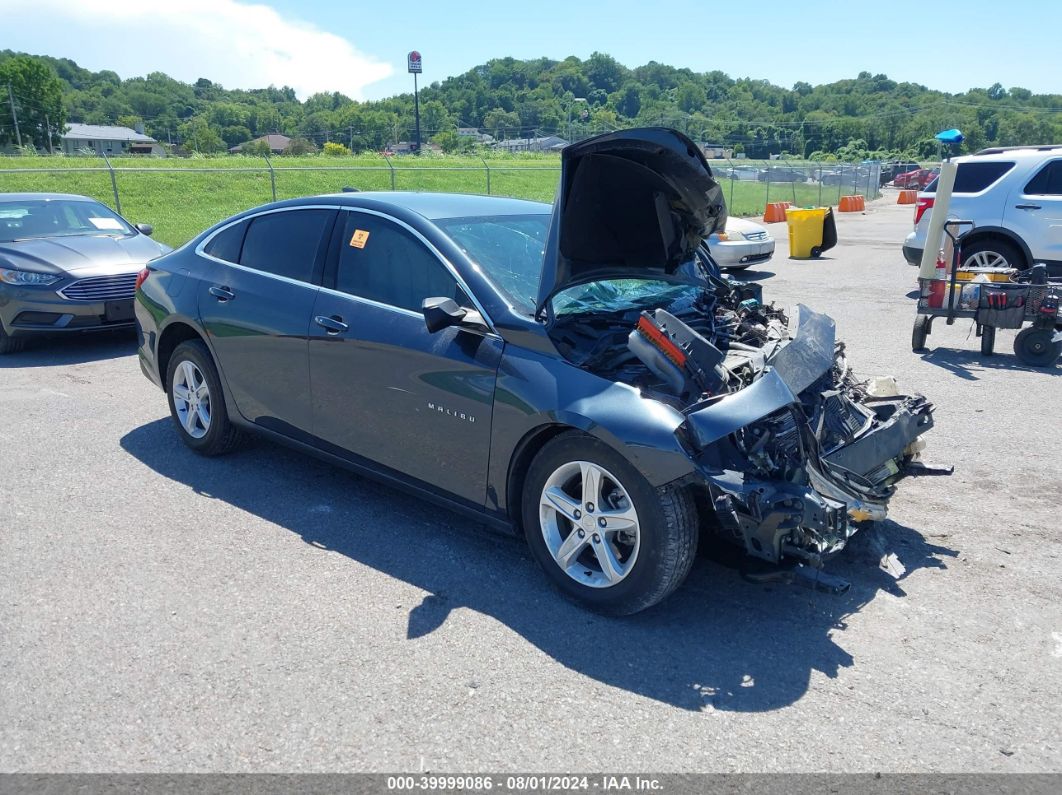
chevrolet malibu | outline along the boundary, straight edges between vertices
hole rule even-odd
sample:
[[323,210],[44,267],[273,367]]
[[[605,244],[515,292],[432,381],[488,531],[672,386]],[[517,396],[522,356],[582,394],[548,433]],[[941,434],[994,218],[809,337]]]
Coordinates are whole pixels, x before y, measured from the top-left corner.
[[0,194],[0,355],[20,349],[28,337],[134,327],[133,300],[136,275],[147,262],[171,249],[150,239],[152,228],[144,223],[134,226],[102,204],[88,197],[64,194]]
[[787,311],[762,304],[757,288],[722,279],[703,242],[728,220],[722,193],[697,146],[674,130],[642,129],[607,134],[565,148],[556,205],[500,198],[418,193],[348,193],[272,203],[223,221],[140,273],[136,304],[140,367],[167,395],[176,433],[192,449],[208,456],[231,451],[250,430],[525,536],[536,559],[559,590],[591,608],[613,614],[632,614],[662,600],[684,582],[702,532],[720,534],[769,566],[795,560],[816,568],[845,545],[860,519],[882,518],[895,485],[915,459],[917,437],[932,425],[930,403],[854,377],[829,318],[800,305]]

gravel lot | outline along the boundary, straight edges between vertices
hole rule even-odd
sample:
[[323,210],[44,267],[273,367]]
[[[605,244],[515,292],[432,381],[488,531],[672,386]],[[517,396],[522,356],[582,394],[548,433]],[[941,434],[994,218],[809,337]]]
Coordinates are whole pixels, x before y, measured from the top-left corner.
[[[551,591],[523,545],[379,485],[264,442],[224,459],[202,460],[183,448],[170,426],[164,395],[140,375],[131,338],[114,336],[43,346],[0,360],[0,770],[5,771],[870,771],[1062,771],[1062,603],[1058,500],[1062,493],[1062,372],[1025,369],[1010,352],[1014,331],[999,332],[996,357],[982,361],[967,321],[935,327],[927,356],[910,352],[914,273],[899,253],[912,211],[885,201],[839,219],[840,245],[819,262],[789,261],[783,225],[774,224],[780,254],[751,277],[763,280],[768,300],[800,301],[834,316],[859,374],[893,374],[937,403],[937,427],[928,435],[927,461],[955,464],[955,476],[903,482],[887,523],[858,537],[829,570],[853,580],[849,594],[832,597],[787,585],[749,585],[723,563],[702,556],[686,586],[665,604],[631,619],[604,620],[571,606]],[[894,575],[885,571],[878,562],[888,552]]]

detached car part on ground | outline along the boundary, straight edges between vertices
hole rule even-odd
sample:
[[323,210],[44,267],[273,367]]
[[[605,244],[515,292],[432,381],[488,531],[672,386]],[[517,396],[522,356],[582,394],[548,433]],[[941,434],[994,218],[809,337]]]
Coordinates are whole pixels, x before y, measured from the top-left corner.
[[[859,520],[882,519],[895,485],[917,458],[918,436],[932,426],[932,407],[924,397],[897,395],[887,381],[862,382],[852,375],[831,319],[802,306],[786,311],[762,303],[759,287],[725,280],[704,245],[728,221],[723,195],[699,149],[683,135],[663,128],[610,133],[565,148],[556,205],[484,197],[403,193],[326,195],[268,205],[228,220],[145,269],[137,296],[141,367],[168,394],[175,427],[187,445],[206,455],[229,451],[246,428],[402,487],[497,526],[523,532],[535,557],[559,589],[596,611],[630,614],[661,601],[685,580],[702,533],[718,533],[769,566],[795,560],[816,568],[845,545]],[[304,270],[275,276],[262,272],[311,227]],[[432,278],[397,269],[419,257],[432,261]]]

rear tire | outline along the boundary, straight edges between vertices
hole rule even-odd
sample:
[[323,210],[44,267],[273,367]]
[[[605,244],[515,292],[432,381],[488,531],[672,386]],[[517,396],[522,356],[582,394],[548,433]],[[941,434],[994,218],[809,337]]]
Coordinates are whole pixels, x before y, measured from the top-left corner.
[[20,337],[11,337],[3,328],[2,324],[0,324],[0,355],[15,353],[21,351],[25,345],[25,339]]
[[694,560],[699,535],[695,503],[688,489],[674,486],[654,488],[626,458],[595,438],[574,431],[554,438],[538,453],[528,472],[522,499],[522,525],[532,553],[554,585],[568,597],[597,612],[610,615],[630,615],[662,601],[685,581]]
[[981,267],[1004,267],[1024,269],[1026,265],[1024,256],[1015,245],[1004,240],[988,238],[980,240],[962,248],[962,268]]
[[205,456],[216,456],[230,452],[242,442],[244,434],[228,419],[223,390],[219,376],[209,351],[201,340],[189,340],[177,346],[170,358],[167,370],[167,395],[172,419],[183,442],[194,451]]

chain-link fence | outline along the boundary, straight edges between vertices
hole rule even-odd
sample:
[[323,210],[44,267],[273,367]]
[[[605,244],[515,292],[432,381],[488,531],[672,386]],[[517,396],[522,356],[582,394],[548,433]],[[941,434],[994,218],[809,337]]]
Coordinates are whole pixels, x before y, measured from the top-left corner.
[[[438,191],[508,196],[549,202],[553,200],[559,176],[559,158],[556,154],[528,157],[493,158],[459,157],[337,158],[334,163],[320,156],[271,158],[237,157],[210,159],[145,159],[137,158],[25,157],[0,160],[0,192],[51,192],[87,195],[108,204],[132,221],[154,224],[159,240],[178,246],[218,220],[268,201],[342,191],[345,187],[360,190]],[[711,168],[722,185],[731,215],[761,215],[768,202],[788,201],[797,206],[837,204],[842,195],[860,194],[870,199],[879,195],[879,164],[828,164],[786,161],[713,160]]]
[[797,206],[825,206],[838,204],[843,195],[863,195],[868,201],[880,196],[880,163],[851,164],[777,160],[759,161],[726,159],[710,161],[715,176],[723,185],[729,206],[735,215],[747,215],[762,212],[767,203],[788,201]]

